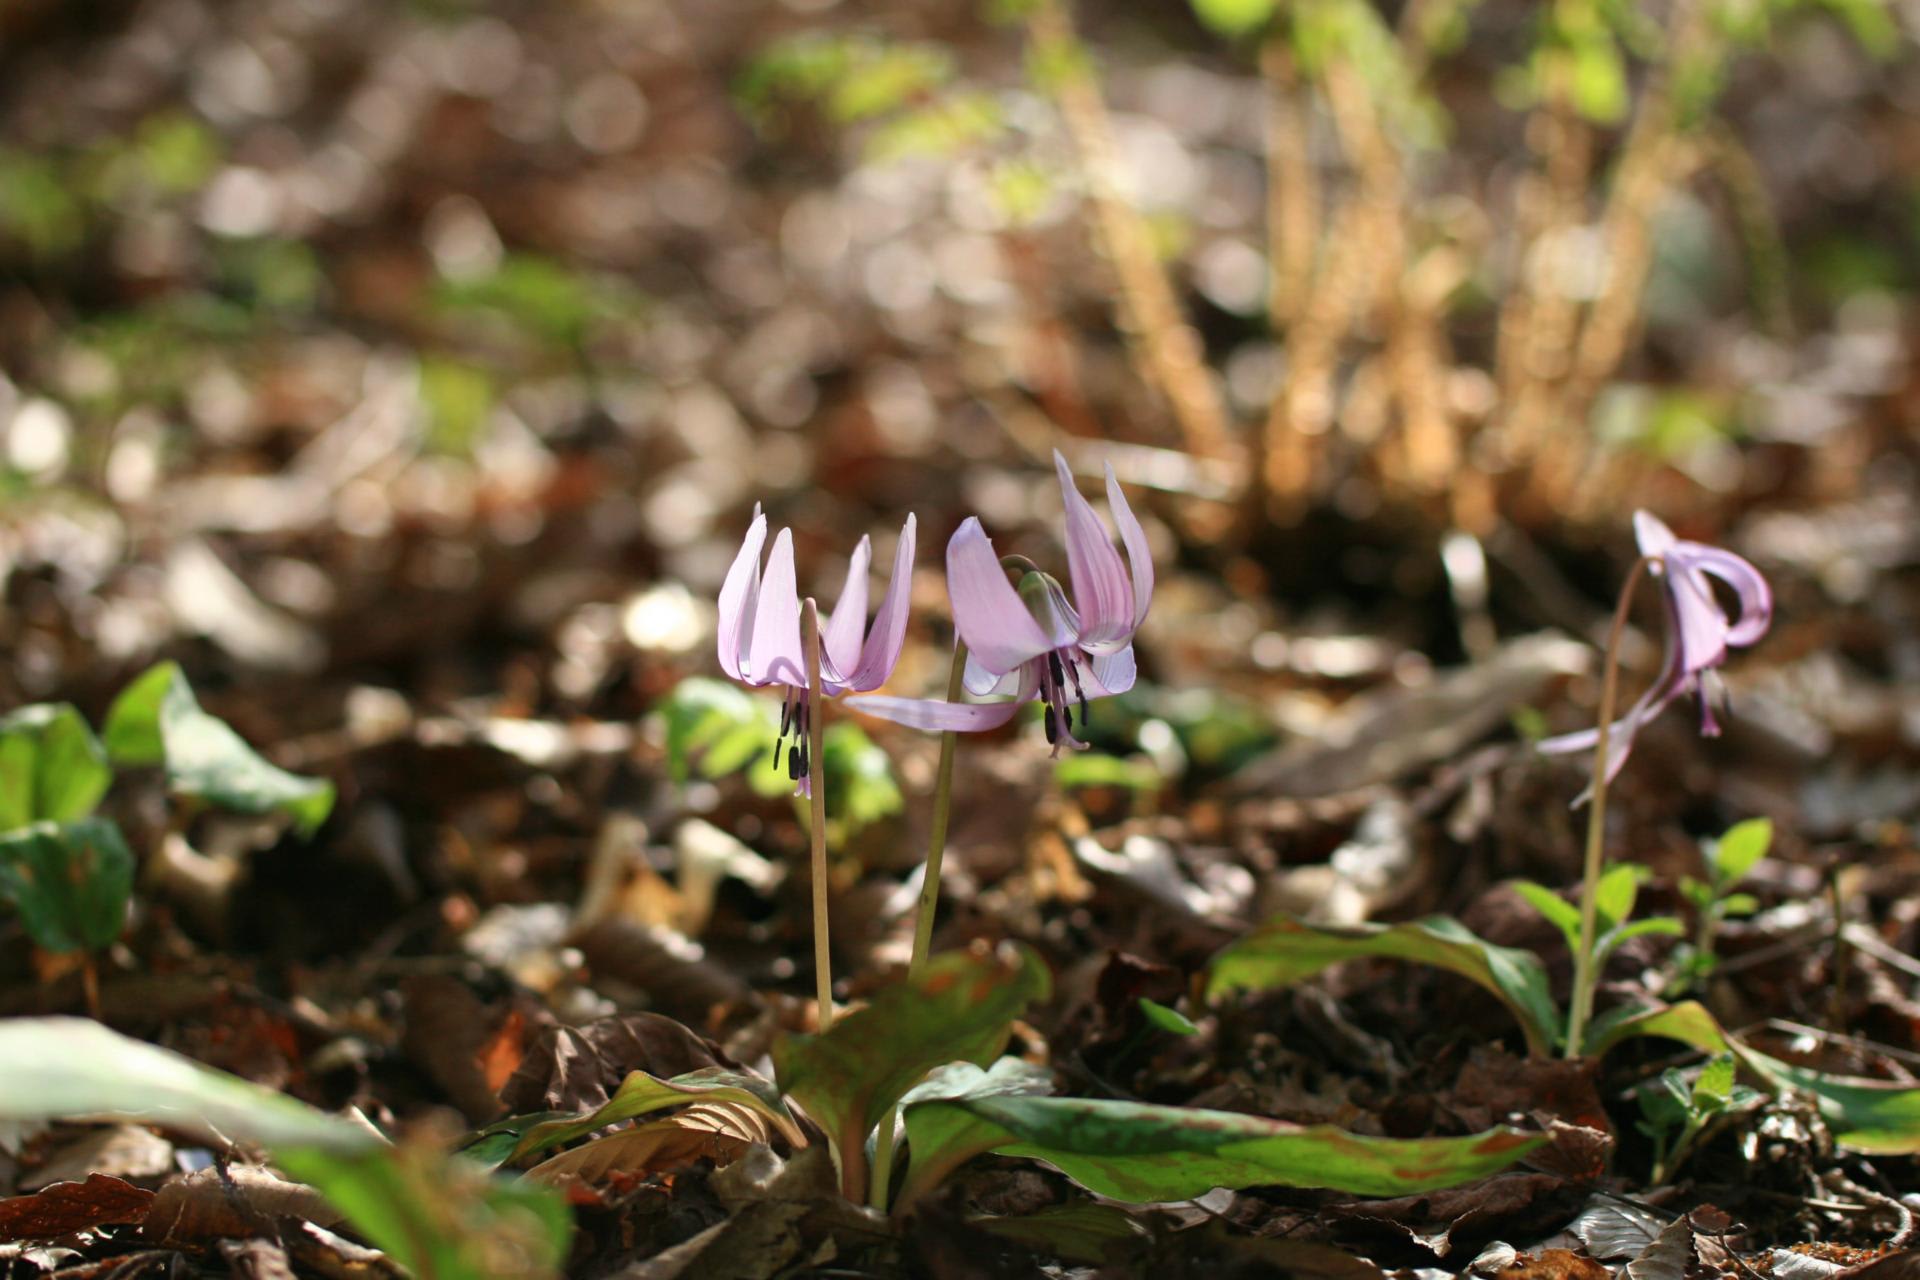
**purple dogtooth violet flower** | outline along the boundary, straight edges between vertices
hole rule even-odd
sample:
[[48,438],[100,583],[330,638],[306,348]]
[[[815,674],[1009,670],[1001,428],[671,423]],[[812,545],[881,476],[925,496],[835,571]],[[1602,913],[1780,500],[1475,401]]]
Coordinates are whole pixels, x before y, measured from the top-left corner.
[[[1750,647],[1767,632],[1772,616],[1772,591],[1758,570],[1743,557],[1716,547],[1677,538],[1665,524],[1644,510],[1634,515],[1636,540],[1650,571],[1663,581],[1662,600],[1666,622],[1664,663],[1656,680],[1609,730],[1606,775],[1611,780],[1624,765],[1636,733],[1670,703],[1689,693],[1699,698],[1702,736],[1717,736],[1722,730],[1714,712],[1716,702],[1724,713],[1728,700],[1718,671],[1732,647]],[[1543,752],[1562,753],[1594,749],[1598,740],[1597,728],[1541,740],[1537,747]],[[1731,587],[1739,605],[1731,617],[1715,594],[1712,577]],[[1585,803],[1590,789],[1574,803]]]
[[[767,520],[756,503],[753,520],[718,596],[718,656],[721,667],[732,678],[752,687],[780,685],[784,690],[780,735],[775,746],[776,767],[784,746],[787,772],[803,795],[811,794],[809,747],[810,694],[791,530],[782,528],[762,571],[760,556],[767,532]],[[867,609],[871,541],[864,535],[854,550],[837,604],[821,624],[821,686],[827,697],[877,688],[888,679],[899,657],[906,633],[916,529],[915,516],[908,514],[901,532],[888,585],[869,628]]]
[[[947,545],[947,577],[955,627],[969,651],[962,683],[973,695],[1012,694],[1010,701],[976,704],[870,695],[848,699],[854,710],[913,727],[939,731],[982,731],[1006,724],[1024,703],[1038,699],[1045,705],[1045,731],[1056,755],[1062,745],[1082,750],[1088,745],[1075,736],[1073,713],[1077,706],[1083,731],[1090,699],[1124,693],[1137,678],[1131,639],[1147,613],[1155,578],[1145,532],[1134,516],[1109,464],[1106,469],[1107,500],[1128,556],[1123,564],[1106,526],[1078,490],[1064,458],[1056,451],[1054,458],[1063,496],[1071,599],[1059,581],[1019,557],[1000,559],[976,516],[965,520]],[[1008,566],[1024,570],[1017,585],[1008,580]]]

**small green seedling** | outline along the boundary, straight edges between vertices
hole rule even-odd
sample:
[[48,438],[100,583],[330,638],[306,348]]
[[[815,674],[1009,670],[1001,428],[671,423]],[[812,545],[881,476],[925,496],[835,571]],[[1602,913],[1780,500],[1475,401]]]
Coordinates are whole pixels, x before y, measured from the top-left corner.
[[1718,966],[1714,943],[1722,921],[1751,914],[1760,906],[1754,895],[1732,890],[1769,851],[1773,830],[1770,819],[1758,818],[1739,822],[1717,840],[1704,841],[1701,850],[1707,878],[1682,877],[1679,889],[1696,914],[1693,940],[1677,950],[1675,957],[1674,990],[1680,993],[1704,981]]
[[1654,1143],[1654,1162],[1650,1180],[1656,1185],[1664,1184],[1687,1158],[1700,1139],[1719,1118],[1761,1101],[1761,1094],[1736,1083],[1735,1061],[1731,1052],[1715,1056],[1689,1078],[1689,1073],[1673,1067],[1635,1092],[1643,1117],[1636,1127]]
[[96,954],[120,936],[132,894],[136,858],[115,821],[94,813],[114,780],[116,767],[161,766],[171,793],[189,804],[205,804],[245,813],[284,812],[303,834],[311,834],[327,816],[334,798],[330,782],[288,774],[260,758],[233,729],[201,709],[176,664],[164,662],[141,675],[120,694],[110,710],[102,740],[70,704],[34,704],[0,717],[0,902],[13,908],[36,947],[55,954],[81,953],[87,1007],[98,1013]]
[[[1595,887],[1596,918],[1598,922],[1593,965],[1597,974],[1620,946],[1635,937],[1650,935],[1679,936],[1685,931],[1681,921],[1672,917],[1652,917],[1640,920],[1631,919],[1640,885],[1650,878],[1650,869],[1635,863],[1616,863],[1601,876]],[[1534,881],[1515,881],[1513,887],[1532,907],[1562,931],[1570,950],[1577,954],[1580,946],[1580,907]]]

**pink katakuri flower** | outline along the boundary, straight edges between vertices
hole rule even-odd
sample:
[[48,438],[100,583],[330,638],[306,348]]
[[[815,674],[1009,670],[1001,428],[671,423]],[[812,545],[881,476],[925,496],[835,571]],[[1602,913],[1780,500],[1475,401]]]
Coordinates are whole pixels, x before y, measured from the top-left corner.
[[947,548],[948,586],[956,629],[969,650],[963,684],[973,695],[1013,694],[1009,701],[975,704],[868,695],[848,700],[855,710],[914,727],[943,731],[980,731],[1006,724],[1023,704],[1037,698],[1046,705],[1045,730],[1057,753],[1060,746],[1087,747],[1074,733],[1072,707],[1077,703],[1084,730],[1089,699],[1123,693],[1135,683],[1136,667],[1131,639],[1147,613],[1155,581],[1147,540],[1109,465],[1105,471],[1109,505],[1128,556],[1124,565],[1104,524],[1078,489],[1063,457],[1053,454],[1064,500],[1071,600],[1056,578],[1032,568],[1014,586],[977,517],[969,517],[954,534]]
[[[780,738],[776,742],[776,764],[789,731],[797,736],[794,744],[785,746],[787,772],[805,794],[810,792],[809,726],[810,696],[791,530],[780,530],[762,573],[760,558],[768,523],[756,504],[753,520],[718,596],[718,658],[727,675],[750,686],[784,685]],[[890,675],[903,647],[908,617],[917,521],[910,513],[902,527],[889,584],[869,628],[867,610],[871,541],[863,535],[853,554],[838,602],[821,626],[821,685],[826,697],[878,688]]]
[[[1721,730],[1714,708],[1726,709],[1726,691],[1718,672],[1731,647],[1750,647],[1766,633],[1772,616],[1772,591],[1758,570],[1742,556],[1710,545],[1678,539],[1664,523],[1645,511],[1636,511],[1633,522],[1640,551],[1664,586],[1665,654],[1660,675],[1633,706],[1609,728],[1607,778],[1612,779],[1623,766],[1638,731],[1670,703],[1688,693],[1698,696],[1702,736],[1717,736]],[[1545,739],[1537,745],[1542,752],[1562,753],[1593,749],[1597,744],[1597,728]],[[1717,598],[1710,578],[1717,578],[1732,589],[1738,601],[1738,612],[1730,616]],[[1584,792],[1576,804],[1589,798]]]

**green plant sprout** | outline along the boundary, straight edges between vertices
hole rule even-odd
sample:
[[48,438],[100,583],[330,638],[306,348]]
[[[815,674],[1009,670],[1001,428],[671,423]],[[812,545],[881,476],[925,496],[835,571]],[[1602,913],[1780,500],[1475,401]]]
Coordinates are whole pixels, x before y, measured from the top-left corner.
[[[1639,920],[1631,919],[1640,886],[1652,875],[1648,868],[1635,863],[1617,863],[1605,871],[1596,883],[1593,893],[1595,936],[1591,954],[1592,971],[1596,978],[1619,947],[1633,938],[1650,935],[1678,936],[1684,933],[1682,921],[1672,917],[1652,917]],[[1581,909],[1538,882],[1516,881],[1512,886],[1528,904],[1557,927],[1565,937],[1571,954],[1580,955],[1583,925]]]
[[1718,839],[1702,842],[1701,853],[1707,875],[1705,881],[1684,875],[1679,884],[1680,893],[1695,911],[1695,928],[1692,940],[1676,949],[1674,960],[1674,990],[1681,993],[1704,981],[1717,969],[1716,935],[1723,920],[1752,914],[1760,906],[1754,895],[1733,889],[1767,853],[1774,833],[1770,819],[1758,818],[1737,823]]
[[1736,1082],[1736,1063],[1733,1053],[1720,1053],[1691,1073],[1672,1067],[1637,1090],[1635,1095],[1643,1117],[1636,1126],[1654,1144],[1654,1159],[1650,1180],[1656,1186],[1670,1179],[1719,1119],[1759,1104],[1763,1095]]
[[79,711],[69,704],[33,704],[0,717],[0,901],[12,907],[37,948],[54,954],[78,953],[87,1010],[99,1016],[97,954],[120,936],[132,896],[136,858],[115,821],[95,813],[119,770],[158,765],[181,813],[203,804],[237,813],[283,813],[303,836],[311,836],[332,809],[333,784],[288,773],[261,759],[229,725],[201,709],[177,664],[166,662],[149,669],[125,688],[109,709],[102,736],[96,736]]

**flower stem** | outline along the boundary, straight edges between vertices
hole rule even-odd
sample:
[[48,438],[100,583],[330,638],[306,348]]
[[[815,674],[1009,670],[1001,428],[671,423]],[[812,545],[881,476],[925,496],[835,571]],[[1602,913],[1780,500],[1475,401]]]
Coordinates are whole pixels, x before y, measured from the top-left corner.
[[[908,975],[910,982],[921,975],[929,956],[941,879],[943,858],[950,818],[952,781],[958,734],[949,730],[942,734],[929,837],[929,849],[924,869]],[[899,1113],[897,1105],[882,1122],[878,1137],[868,1200],[873,1208],[886,1211]],[[967,653],[965,644],[957,635],[946,697],[949,703],[960,701]]]
[[832,1026],[833,1006],[828,900],[828,878],[825,829],[826,801],[823,743],[825,701],[821,673],[821,637],[816,600],[809,596],[803,603],[802,620],[809,686],[808,732],[811,856],[814,943],[819,1027],[823,1033]]
[[[942,734],[929,838],[929,848],[924,872],[909,971],[909,978],[918,978],[928,960],[941,881],[942,865],[951,811],[952,785],[958,733],[949,731]],[[956,638],[946,698],[950,704],[961,699],[967,651],[964,641]]]
[[1604,861],[1605,810],[1610,779],[1608,765],[1611,733],[1618,693],[1619,653],[1635,586],[1651,560],[1643,555],[1635,561],[1626,578],[1611,623],[1605,655],[1594,758],[1582,884],[1580,944],[1576,952],[1565,1055],[1571,1059],[1581,1056],[1585,1033],[1591,1017],[1597,978],[1594,955],[1597,927],[1597,889]]

